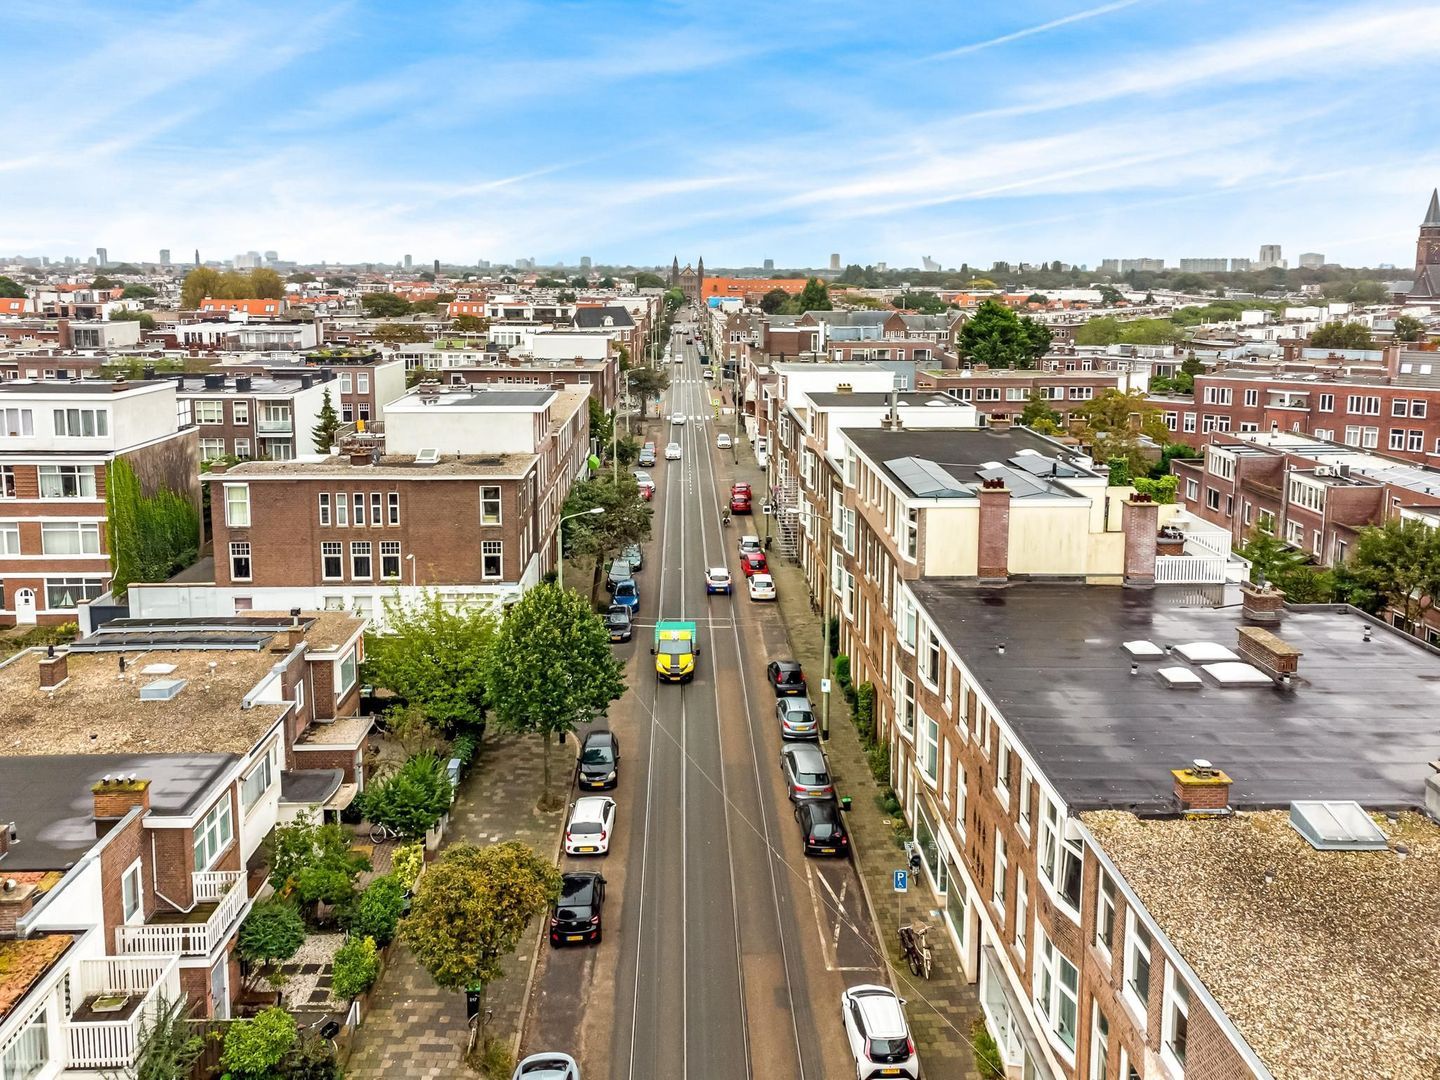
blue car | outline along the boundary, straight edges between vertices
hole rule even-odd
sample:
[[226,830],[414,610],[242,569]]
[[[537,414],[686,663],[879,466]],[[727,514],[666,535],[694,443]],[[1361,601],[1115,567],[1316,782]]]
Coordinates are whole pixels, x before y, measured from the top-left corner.
[[718,594],[730,595],[732,591],[732,580],[729,570],[723,567],[707,569],[705,577],[707,595]]
[[637,614],[640,600],[638,587],[633,579],[629,579],[617,583],[612,599],[613,604],[627,607],[631,609],[632,615]]

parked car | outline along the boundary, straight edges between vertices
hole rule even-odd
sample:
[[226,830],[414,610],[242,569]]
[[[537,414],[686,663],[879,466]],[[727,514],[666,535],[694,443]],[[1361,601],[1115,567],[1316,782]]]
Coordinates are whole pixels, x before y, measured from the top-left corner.
[[776,701],[776,713],[782,739],[804,739],[813,740],[818,738],[818,726],[811,702],[804,696],[785,696]]
[[511,1080],[581,1080],[580,1069],[574,1058],[566,1054],[557,1052],[546,1052],[528,1056],[520,1062],[512,1075]]
[[731,494],[729,504],[731,513],[738,515],[742,514],[747,515],[752,514],[751,496],[748,491],[738,491]]
[[758,573],[750,576],[748,584],[750,600],[755,601],[773,601],[777,599],[777,591],[772,577],[767,573]]
[[919,1080],[920,1067],[903,1010],[904,1003],[890,988],[877,985],[857,985],[844,990],[841,1001],[842,1018],[858,1080],[868,1080],[879,1077],[899,1077],[905,1080]]
[[759,535],[747,535],[740,536],[738,543],[739,552],[742,556],[751,552],[758,552],[762,551],[762,543]]
[[729,570],[723,567],[713,567],[706,570],[705,578],[707,595],[716,594],[730,595],[732,591],[732,579]]
[[653,442],[646,442],[640,451],[637,460],[637,464],[643,467],[653,467],[656,463],[656,444]]
[[577,785],[583,789],[613,789],[618,783],[618,768],[620,757],[617,738],[607,729],[598,729],[587,733],[583,741],[577,767]]
[[794,816],[801,829],[805,855],[810,856],[832,855],[844,858],[849,854],[848,837],[838,802],[832,798],[799,802],[794,809]]
[[633,620],[630,608],[619,604],[611,604],[606,612],[605,619],[611,643],[631,641],[633,634]]
[[741,571],[748,577],[758,574],[768,572],[768,563],[763,552],[749,552],[741,556]]
[[633,572],[639,572],[643,567],[643,552],[639,544],[630,544],[623,549],[620,557],[626,559],[629,563]]
[[563,873],[561,893],[551,910],[549,936],[552,947],[565,943],[600,942],[602,937],[602,913],[606,881],[602,875],[592,872]]
[[716,443],[716,447],[720,449],[728,449],[732,447],[732,439],[729,434],[722,432],[717,434]]
[[656,487],[654,480],[648,473],[641,471],[635,471],[632,475],[634,476],[642,498],[648,501],[652,501]]
[[679,460],[682,456],[682,451],[681,444],[677,442],[670,442],[665,449],[665,456],[666,460]]
[[710,367],[706,367],[704,371],[703,378],[708,381],[713,381],[715,378],[714,369]]
[[777,696],[804,695],[808,692],[801,663],[791,660],[772,660],[767,667],[767,680]]
[[789,799],[794,803],[803,800],[833,798],[835,793],[833,783],[824,754],[817,746],[802,744],[785,745],[781,752],[781,769],[786,779]]
[[638,613],[639,599],[638,587],[633,578],[631,578],[619,583],[615,588],[613,595],[614,602],[632,609],[632,617]]
[[671,425],[685,425],[687,418],[685,414],[676,412],[671,417]]
[[570,818],[566,827],[564,845],[566,855],[594,854],[599,855],[607,854],[615,815],[616,804],[614,799],[600,796],[579,798],[572,804]]
[[629,561],[623,558],[616,558],[611,564],[607,573],[606,586],[607,590],[613,593],[621,583],[632,580],[633,575]]

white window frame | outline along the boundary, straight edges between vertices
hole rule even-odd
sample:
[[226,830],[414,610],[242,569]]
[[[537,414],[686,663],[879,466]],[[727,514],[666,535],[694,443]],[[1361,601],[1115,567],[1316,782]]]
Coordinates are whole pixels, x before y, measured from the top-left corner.
[[230,802],[230,794],[228,790],[195,827],[194,834],[194,854],[193,869],[198,873],[210,870],[234,839],[234,828]]
[[[504,572],[504,562],[503,541],[495,540],[483,540],[481,544],[481,571],[482,581],[503,580]],[[489,573],[487,560],[493,557],[499,559],[495,573]]]
[[[370,581],[374,579],[374,562],[372,541],[351,541],[350,546],[350,565],[351,579],[357,581]],[[365,566],[364,573],[359,569],[362,559]]]
[[[1047,1039],[1067,1061],[1074,1062],[1079,1030],[1079,967],[1060,951],[1042,928],[1037,927],[1034,965],[1035,969],[1032,999],[1041,1018]],[[1070,1040],[1066,1040],[1062,1027],[1063,1006],[1068,1003],[1071,1015]],[[1070,974],[1070,982],[1063,977],[1067,968]]]
[[242,812],[248,814],[264,797],[271,788],[275,779],[273,763],[274,746],[272,742],[249,773],[243,777],[241,785],[241,800]]
[[141,859],[136,859],[121,874],[121,888],[122,922],[127,925],[143,924],[145,920],[144,898],[143,865]]
[[[97,556],[102,554],[100,547],[100,527],[98,523],[88,522],[45,521],[41,525],[41,554],[64,558],[80,558]],[[77,550],[64,552],[49,550],[46,540],[48,532],[56,537],[74,530]]]
[[[1149,932],[1140,922],[1133,910],[1127,910],[1125,936],[1125,953],[1121,997],[1140,1021],[1142,1031],[1148,1014],[1148,1000],[1150,983],[1153,978],[1154,952],[1154,941]],[[1142,1000],[1134,986],[1138,968],[1137,959],[1143,955],[1146,971],[1146,997]],[[1142,933],[1147,940],[1142,944],[1141,937]]]
[[1104,869],[1100,867],[1096,885],[1097,905],[1094,932],[1094,946],[1104,957],[1108,965],[1112,960],[1116,923],[1116,891],[1114,881]]
[[233,528],[250,528],[251,522],[250,489],[248,483],[224,483],[226,525]]
[[[321,568],[322,580],[331,581],[343,580],[345,554],[343,541],[322,541],[321,546]],[[326,557],[334,558],[339,560],[339,572],[333,575],[326,572]]]
[[1110,1080],[1108,1070],[1109,1026],[1108,1019],[1099,1008],[1098,1002],[1092,1002],[1092,1022],[1090,1039],[1088,1080]]
[[917,756],[917,764],[932,788],[938,781],[940,763],[939,758],[939,722],[926,714],[921,710],[918,728],[920,740],[920,752]]
[[353,647],[344,655],[339,663],[335,665],[335,687],[337,700],[342,697],[354,687],[358,677],[358,663],[355,650]]
[[[1163,1062],[1176,1077],[1183,1077],[1188,1056],[1188,1023],[1190,1010],[1191,996],[1188,986],[1177,977],[1174,964],[1167,964],[1162,1012],[1161,1057]],[[1174,1043],[1177,1027],[1183,1017],[1186,1036],[1183,1057],[1175,1052]]]
[[1017,955],[1023,958],[1026,952],[1026,938],[1028,931],[1028,899],[1027,880],[1023,869],[1017,869],[1015,892],[1016,902],[1013,943]]
[[328,492],[320,492],[317,497],[318,509],[318,519],[320,527],[329,527],[332,521],[331,512],[331,494]]
[[1004,917],[1006,880],[1008,865],[1004,836],[997,830],[994,837],[994,852],[991,903],[1003,923]]
[[[253,554],[250,542],[246,541],[231,541],[228,550],[230,578],[235,581],[253,581]],[[242,574],[238,572],[239,560],[244,560],[248,572]]]
[[503,524],[503,491],[500,485],[482,485],[480,489],[480,525],[485,526],[498,526]]

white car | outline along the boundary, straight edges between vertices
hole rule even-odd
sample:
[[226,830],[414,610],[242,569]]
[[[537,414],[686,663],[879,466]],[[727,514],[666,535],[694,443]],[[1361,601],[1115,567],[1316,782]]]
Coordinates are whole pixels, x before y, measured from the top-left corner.
[[705,576],[707,596],[712,594],[721,593],[727,595],[732,594],[732,579],[730,571],[724,567],[707,568]]
[[683,363],[685,358],[683,354],[678,354],[673,356],[672,363],[677,364]]
[[710,367],[706,367],[702,378],[709,381],[713,381],[715,378],[714,370]]
[[670,442],[665,449],[665,455],[666,460],[679,460],[682,456],[682,449],[680,444],[676,442]]
[[722,432],[717,435],[716,442],[716,447],[720,449],[728,449],[732,447],[732,440],[730,435]]
[[608,853],[616,807],[616,801],[610,797],[591,796],[578,799],[572,805],[570,818],[566,827],[564,844],[566,855],[577,855],[588,854],[603,855]]
[[740,537],[738,543],[739,552],[742,557],[747,554],[754,552],[760,552],[762,548],[761,538],[757,535],[751,535],[747,534]]
[[681,413],[673,413],[670,419],[672,425],[684,425],[687,418],[685,414]]
[[920,1068],[903,1010],[904,1002],[887,987],[875,985],[856,985],[845,990],[841,998],[842,1018],[851,1053],[856,1065],[857,1080],[868,1080],[879,1077],[897,1077],[919,1080]]
[[773,601],[777,599],[776,588],[772,576],[768,574],[754,574],[749,577],[748,582],[749,594],[752,601]]

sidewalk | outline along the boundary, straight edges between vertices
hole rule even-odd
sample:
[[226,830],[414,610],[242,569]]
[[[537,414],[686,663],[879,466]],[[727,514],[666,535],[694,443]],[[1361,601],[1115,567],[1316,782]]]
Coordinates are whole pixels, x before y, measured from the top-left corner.
[[[906,1012],[926,1076],[935,1080],[980,1080],[969,1040],[971,1024],[981,1015],[976,988],[968,983],[944,922],[940,905],[922,875],[912,875],[910,889],[898,899],[892,888],[891,871],[905,867],[905,854],[896,839],[890,818],[879,805],[882,788],[873,778],[865,752],[845,699],[837,685],[830,696],[829,715],[830,740],[824,746],[839,793],[852,796],[852,808],[846,817],[856,864],[873,906],[879,937],[886,948],[893,986],[907,1002]],[[825,665],[821,618],[812,609],[803,571],[776,548],[770,554],[770,571],[777,584],[779,607],[795,657],[806,671],[818,711],[823,707],[818,689]],[[929,924],[934,963],[931,980],[913,978],[898,949],[898,926],[919,920]],[[730,466],[738,480],[749,480],[757,493],[765,490],[765,475],[757,466],[748,440],[741,440],[738,466]],[[742,520],[742,532],[765,533],[764,519],[757,517],[753,528]]]
[[[409,1080],[470,1075],[462,1060],[469,1035],[463,994],[438,988],[402,942],[396,943],[358,1034],[345,1075],[353,1080],[405,1077]],[[486,735],[474,767],[462,784],[452,815],[447,844],[463,841],[483,845],[514,839],[528,844],[548,860],[556,853],[562,812],[543,814],[535,809],[542,782],[542,747],[538,738]],[[505,961],[505,975],[489,987],[485,1006],[494,1012],[487,1030],[500,1038],[513,1038],[519,1031],[524,997],[538,940],[537,934],[527,933],[517,951]],[[552,771],[564,772],[564,762],[552,760]]]

